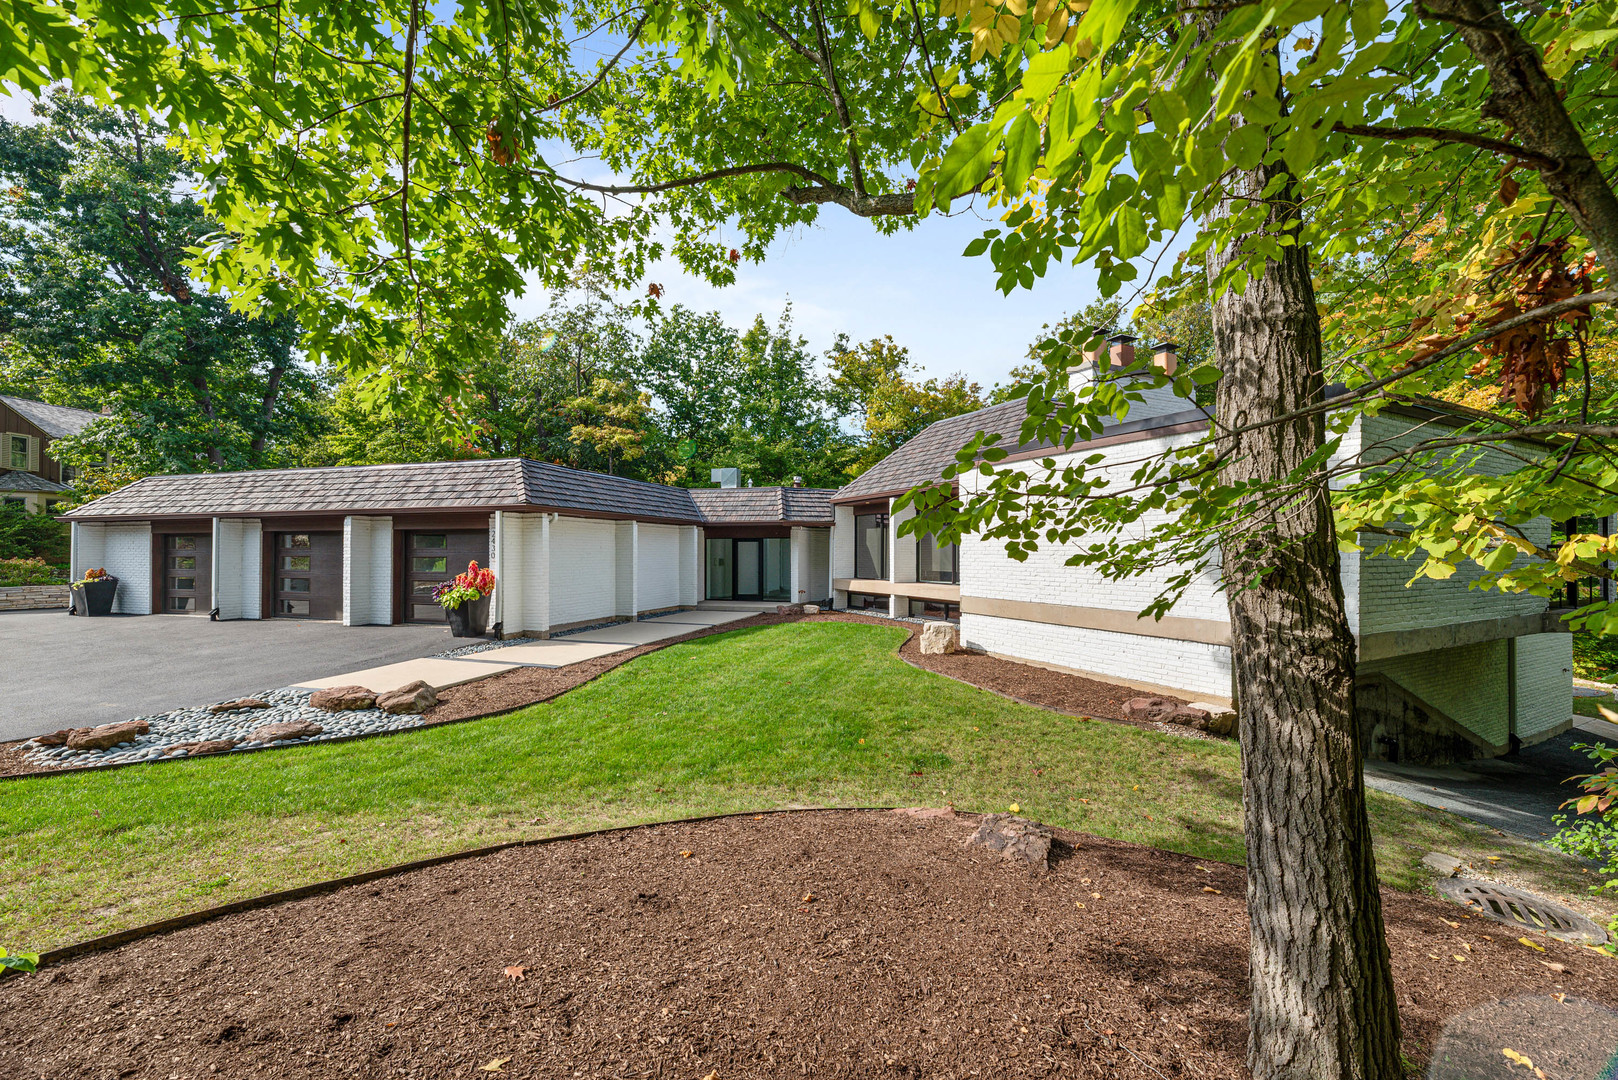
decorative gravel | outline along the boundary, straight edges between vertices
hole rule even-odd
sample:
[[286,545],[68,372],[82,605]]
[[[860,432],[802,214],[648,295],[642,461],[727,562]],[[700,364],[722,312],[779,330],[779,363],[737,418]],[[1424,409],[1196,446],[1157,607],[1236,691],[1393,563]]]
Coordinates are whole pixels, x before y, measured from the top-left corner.
[[394,715],[375,709],[333,712],[312,708],[308,703],[312,689],[289,687],[248,695],[271,703],[271,707],[212,715],[205,706],[131,718],[148,722],[151,731],[133,741],[104,750],[75,751],[65,747],[40,747],[32,741],[24,743],[24,762],[44,769],[145,761],[189,756],[186,750],[166,755],[167,748],[180,744],[209,740],[232,739],[247,740],[250,732],[267,724],[299,720],[313,721],[323,726],[322,734],[308,738],[270,742],[242,741],[235,750],[254,749],[269,745],[282,746],[419,727],[427,721],[420,715]]

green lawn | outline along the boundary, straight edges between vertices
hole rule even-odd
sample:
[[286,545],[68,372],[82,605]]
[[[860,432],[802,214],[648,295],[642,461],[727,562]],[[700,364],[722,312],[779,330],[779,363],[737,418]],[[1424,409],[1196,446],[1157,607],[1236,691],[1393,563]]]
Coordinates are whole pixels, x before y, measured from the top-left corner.
[[[894,655],[902,630],[827,621],[744,630],[683,644],[638,659],[555,701],[508,716],[366,741],[0,784],[0,946],[36,950],[257,893],[503,840],[693,815],[794,805],[944,804],[991,812],[1017,802],[1023,813],[1046,822],[1221,860],[1241,860],[1239,765],[1235,745],[1166,736],[1103,722],[1087,722],[1016,704],[907,665]],[[1411,888],[1423,880],[1416,861],[1434,847],[1470,858],[1501,854],[1517,875],[1562,892],[1582,887],[1577,868],[1562,858],[1409,802],[1371,793],[1382,874],[1392,884]]]

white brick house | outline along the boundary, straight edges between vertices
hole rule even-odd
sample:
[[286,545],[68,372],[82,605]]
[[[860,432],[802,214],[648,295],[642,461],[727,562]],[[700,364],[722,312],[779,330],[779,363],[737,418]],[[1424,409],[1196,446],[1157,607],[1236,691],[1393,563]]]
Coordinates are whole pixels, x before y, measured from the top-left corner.
[[362,625],[444,621],[431,590],[477,561],[497,574],[490,621],[502,636],[545,636],[571,628],[715,602],[766,605],[828,598],[830,490],[797,488],[675,488],[520,459],[506,459],[148,477],[63,515],[72,523],[73,573],[101,566],[118,578],[115,613],[209,615],[216,619],[313,618]]
[[[915,485],[931,482],[978,431],[1002,434],[1002,446],[1016,447],[1026,408],[1018,400],[938,422],[835,494],[832,564],[834,606],[904,616],[959,618],[963,644],[995,655],[1194,699],[1232,701],[1229,617],[1216,568],[1195,579],[1163,619],[1138,618],[1173,570],[1115,582],[1088,568],[1064,566],[1073,546],[1045,544],[1021,563],[1006,555],[1002,542],[969,537],[954,550],[938,551],[929,538],[899,537],[896,500]],[[1348,613],[1359,644],[1359,710],[1367,757],[1430,762],[1494,756],[1569,728],[1571,712],[1571,638],[1544,598],[1468,588],[1477,568],[1443,581],[1424,579],[1407,586],[1415,567],[1388,557],[1343,556],[1343,581]],[[1029,448],[1006,458],[1009,467],[1041,469],[1040,460],[1054,456],[1059,470],[1072,457],[1104,453],[1124,476],[1141,459],[1174,445],[1195,443],[1208,431],[1209,415],[1164,388],[1148,392],[1124,420],[1065,454]],[[1446,421],[1438,412],[1410,409],[1358,420],[1343,442],[1345,460],[1367,445],[1389,454],[1417,438],[1415,429]],[[1481,453],[1475,468],[1505,470],[1510,459],[1492,449]],[[1075,381],[1112,377],[1092,361],[1074,372]]]

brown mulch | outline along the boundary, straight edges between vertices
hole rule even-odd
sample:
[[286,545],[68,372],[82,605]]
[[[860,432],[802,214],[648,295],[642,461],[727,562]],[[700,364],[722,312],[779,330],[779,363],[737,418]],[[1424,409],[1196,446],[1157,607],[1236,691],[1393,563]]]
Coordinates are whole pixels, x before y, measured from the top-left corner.
[[[880,811],[775,814],[641,829],[488,855],[202,924],[0,982],[0,1075],[71,1077],[668,1077],[1004,1077],[1239,1078],[1245,1076],[1246,949],[1245,876],[1239,868],[1057,830],[1059,859],[1041,876],[961,845],[972,823]],[[1517,932],[1433,899],[1383,892],[1408,1055],[1425,1059],[1446,1023],[1470,1007],[1525,993],[1618,1005],[1618,963],[1545,938],[1543,954],[1516,942]],[[1510,1014],[1486,1027],[1486,1037],[1536,1059],[1552,1054],[1529,1026],[1512,1031]]]

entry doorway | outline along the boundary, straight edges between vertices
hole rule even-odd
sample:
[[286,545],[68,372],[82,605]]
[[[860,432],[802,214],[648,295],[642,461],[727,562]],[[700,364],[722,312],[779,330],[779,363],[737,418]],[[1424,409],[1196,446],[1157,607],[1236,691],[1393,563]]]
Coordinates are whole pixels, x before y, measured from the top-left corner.
[[343,616],[342,598],[343,576],[343,535],[339,532],[286,532],[274,534],[274,572],[272,596],[272,617],[324,620],[340,620]]
[[791,542],[789,537],[767,537],[763,538],[709,538],[706,547],[706,599],[749,601],[771,600],[786,601],[791,600]]
[[163,545],[162,597],[161,611],[171,614],[207,615],[211,610],[211,534],[170,535],[164,536]]
[[419,531],[406,533],[404,540],[405,567],[404,580],[404,622],[447,622],[445,611],[433,598],[432,593],[440,584],[452,580],[467,569],[470,562],[475,561],[481,566],[487,566],[489,551],[489,535],[487,530],[467,531]]

